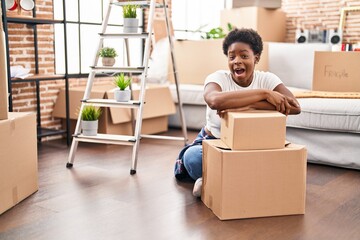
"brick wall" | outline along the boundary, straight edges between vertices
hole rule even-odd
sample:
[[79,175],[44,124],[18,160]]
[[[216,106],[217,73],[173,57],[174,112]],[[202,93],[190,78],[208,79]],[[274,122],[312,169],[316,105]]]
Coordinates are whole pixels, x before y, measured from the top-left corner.
[[[339,25],[340,12],[340,8],[346,6],[360,6],[360,1],[350,0],[283,0],[282,8],[287,13],[287,42],[294,42],[296,28],[300,27],[308,29],[315,27],[324,28],[335,28]],[[11,65],[21,65],[27,68],[31,68],[31,72],[34,73],[34,64],[33,29],[23,24],[9,24],[10,54],[11,52]],[[59,80],[51,81],[41,82],[40,87],[42,126],[54,128],[61,128],[60,121],[51,117],[53,106],[57,96],[59,88],[64,87],[64,81]],[[38,25],[38,36],[40,67],[40,73],[47,74],[54,73],[54,68],[53,29],[52,25]],[[36,104],[35,85],[32,83],[13,83],[13,101],[14,111],[31,111],[36,112]],[[360,41],[360,12],[354,12],[347,15],[344,36],[344,41]],[[52,0],[37,0],[37,17],[52,18]],[[84,79],[70,79],[70,86],[76,85],[85,84]],[[162,9],[156,9],[155,18],[162,18],[163,14]],[[96,84],[101,84],[105,81],[95,80]],[[30,15],[32,12],[23,12],[24,15]],[[171,0],[167,0],[170,7],[171,5]],[[145,19],[147,18],[146,12]]]
[[[336,29],[339,25],[341,7],[360,6],[360,0],[282,0],[282,9],[286,12],[287,20],[287,29],[286,42],[295,42],[295,31],[297,28],[310,29]],[[360,42],[360,11],[356,12],[349,12],[346,18],[346,22],[343,37],[344,42]]]

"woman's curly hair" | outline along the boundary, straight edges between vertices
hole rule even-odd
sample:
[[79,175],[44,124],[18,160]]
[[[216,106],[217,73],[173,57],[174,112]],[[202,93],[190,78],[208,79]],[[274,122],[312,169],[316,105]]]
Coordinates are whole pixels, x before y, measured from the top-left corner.
[[228,51],[228,49],[230,45],[236,42],[240,42],[248,44],[256,56],[258,53],[260,57],[261,54],[263,49],[263,44],[261,36],[254,30],[252,29],[248,29],[244,28],[238,29],[236,28],[234,29],[228,33],[223,42],[223,52],[227,57]]

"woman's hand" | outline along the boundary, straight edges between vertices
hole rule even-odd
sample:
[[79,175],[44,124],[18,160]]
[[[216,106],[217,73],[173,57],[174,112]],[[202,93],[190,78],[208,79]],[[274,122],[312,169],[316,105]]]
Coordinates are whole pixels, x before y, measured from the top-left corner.
[[293,99],[290,97],[284,95],[276,91],[268,91],[268,94],[266,99],[270,104],[274,105],[275,109],[280,112],[286,115],[289,115],[290,111],[295,108],[297,107],[297,102]]

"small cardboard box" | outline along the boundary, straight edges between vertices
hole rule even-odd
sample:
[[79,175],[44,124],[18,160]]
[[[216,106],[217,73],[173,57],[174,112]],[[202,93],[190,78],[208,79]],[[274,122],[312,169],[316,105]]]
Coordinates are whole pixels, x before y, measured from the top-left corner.
[[233,7],[231,8],[237,8],[253,6],[268,8],[281,8],[281,0],[226,0],[227,8]]
[[221,140],[233,150],[245,150],[268,149],[276,149],[284,147],[286,135],[286,116],[276,111],[260,111],[228,112],[221,121]]
[[[2,27],[2,20],[0,20],[0,70],[1,68],[0,75],[0,120],[7,119],[8,117],[8,94],[7,79],[8,81],[7,72],[6,54],[5,45],[5,36]],[[1,12],[0,15],[1,17]]]
[[[170,91],[167,86],[157,85],[149,85],[146,90],[145,103],[143,111],[143,117],[142,134],[152,134],[167,131],[168,127],[167,119],[168,115],[176,113],[175,105],[172,99]],[[99,120],[99,133],[133,135],[131,119],[131,110],[127,108],[103,108],[102,114]],[[70,128],[72,133],[75,128],[74,126],[78,117],[79,111],[84,94],[85,86],[78,87],[69,88],[70,110],[70,119],[73,120]],[[93,86],[91,94],[91,98],[104,98],[113,99],[113,94],[114,86],[110,85],[106,85],[104,86]],[[54,107],[53,115],[54,117],[65,118],[65,90],[61,89]],[[139,89],[134,84],[133,89],[134,100],[139,98]],[[134,112],[136,118],[136,109]]]
[[243,8],[225,9],[221,11],[221,26],[225,29],[227,28],[227,24],[230,23],[238,28],[251,28],[257,31],[261,36],[263,41],[272,42],[284,42],[286,35],[286,16],[284,12],[280,9],[269,9],[258,7],[241,7]]
[[313,90],[320,91],[347,92],[360,92],[360,70],[359,66],[360,60],[360,52],[315,52],[314,63]]
[[300,145],[291,144],[282,149],[264,150],[237,151],[231,150],[220,140],[207,140],[203,142],[203,186],[201,198],[205,205],[212,210],[217,217],[222,220],[274,216],[301,214],[305,214],[306,179],[306,174],[307,152],[305,147]]
[[37,146],[36,119],[36,115],[33,113],[18,113],[8,112],[9,119],[5,120],[0,120],[0,204],[0,214],[11,208],[30,195],[38,190]]
[[[229,70],[227,56],[224,54],[222,48],[223,39],[205,39],[203,40],[178,40],[174,41],[174,50],[175,60],[179,81],[182,84],[190,84],[203,85],[207,76],[219,70]],[[267,43],[264,43],[264,49],[260,61],[256,66],[256,70],[268,71]],[[172,61],[169,56],[169,81],[173,83],[175,82],[174,78]],[[205,65],[203,59],[207,59]],[[192,59],[188,59],[190,55]],[[191,64],[189,64],[189,60],[191,60]]]

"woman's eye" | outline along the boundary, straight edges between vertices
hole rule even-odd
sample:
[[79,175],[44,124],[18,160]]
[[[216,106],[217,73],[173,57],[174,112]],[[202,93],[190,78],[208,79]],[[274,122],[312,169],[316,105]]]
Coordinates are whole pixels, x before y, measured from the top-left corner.
[[234,60],[236,58],[233,56],[229,56],[230,61],[231,60]]
[[243,59],[247,59],[249,57],[246,55],[242,55],[241,58]]

